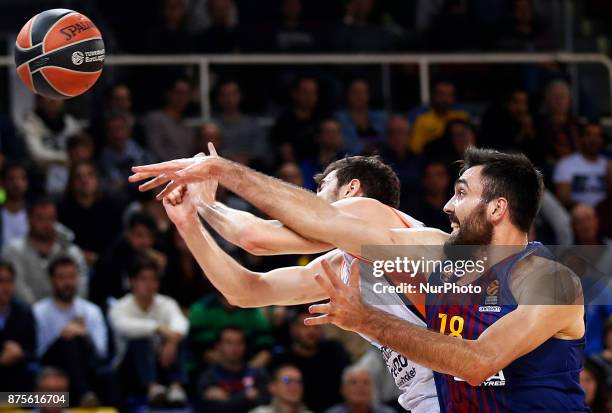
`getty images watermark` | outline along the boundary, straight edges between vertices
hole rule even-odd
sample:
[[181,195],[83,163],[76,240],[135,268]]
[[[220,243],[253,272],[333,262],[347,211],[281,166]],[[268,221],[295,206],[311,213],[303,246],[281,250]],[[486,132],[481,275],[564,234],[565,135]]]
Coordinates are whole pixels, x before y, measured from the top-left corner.
[[[459,278],[472,273],[483,273],[486,269],[487,256],[479,259],[428,259],[423,256],[418,259],[411,259],[407,257],[397,257],[387,260],[373,260],[372,265],[372,275],[377,278],[381,278],[387,275],[392,275],[400,278],[405,277],[415,278],[420,274],[430,274],[434,273],[451,274]],[[385,282],[375,282],[372,286],[375,293],[430,294],[482,294],[482,286],[470,284],[464,285],[449,282],[439,285],[430,284],[426,282],[411,283],[407,282],[400,282],[396,285]]]

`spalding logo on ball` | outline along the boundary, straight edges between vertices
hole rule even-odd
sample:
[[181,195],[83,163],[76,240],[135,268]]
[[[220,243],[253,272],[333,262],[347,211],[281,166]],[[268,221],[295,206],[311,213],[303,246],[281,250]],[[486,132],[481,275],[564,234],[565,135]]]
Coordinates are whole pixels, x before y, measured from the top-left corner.
[[78,96],[86,91],[94,84],[101,74],[105,56],[104,44],[100,32],[90,19],[80,13],[66,9],[51,9],[38,14],[30,19],[19,32],[15,48],[15,60],[18,74],[25,85],[35,93],[49,98],[62,99]]

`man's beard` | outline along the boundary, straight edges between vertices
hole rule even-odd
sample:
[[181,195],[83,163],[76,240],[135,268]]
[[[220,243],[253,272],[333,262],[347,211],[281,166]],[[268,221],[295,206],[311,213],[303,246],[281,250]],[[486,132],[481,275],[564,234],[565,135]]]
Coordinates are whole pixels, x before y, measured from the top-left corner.
[[[462,259],[473,258],[481,246],[487,246],[492,242],[493,234],[493,224],[486,219],[486,204],[481,202],[464,220],[460,225],[458,231],[450,236],[444,244],[444,251],[447,257],[451,259]],[[454,213],[449,216],[451,223],[460,223]]]
[[71,289],[56,290],[54,294],[55,298],[59,301],[63,302],[68,303],[72,302],[76,294],[76,290],[71,288]]

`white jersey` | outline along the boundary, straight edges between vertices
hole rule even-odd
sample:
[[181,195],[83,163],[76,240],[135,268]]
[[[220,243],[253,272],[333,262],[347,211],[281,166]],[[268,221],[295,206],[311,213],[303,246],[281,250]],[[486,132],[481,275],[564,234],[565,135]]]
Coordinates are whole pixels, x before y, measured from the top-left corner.
[[[432,370],[411,361],[395,351],[372,340],[365,336],[361,336],[381,351],[384,360],[398,387],[403,392],[397,400],[403,408],[414,413],[436,413],[440,411]],[[411,323],[421,326],[426,327],[424,316],[411,304],[406,296],[399,294],[376,294],[373,287],[374,283],[381,283],[385,285],[391,285],[389,280],[385,277],[374,277],[372,265],[364,260],[343,252],[344,260],[341,270],[342,281],[348,283],[350,275],[350,264],[355,259],[360,259],[360,277],[362,296],[364,303],[396,316]],[[394,209],[394,211],[407,227],[424,227],[422,223],[402,212]]]

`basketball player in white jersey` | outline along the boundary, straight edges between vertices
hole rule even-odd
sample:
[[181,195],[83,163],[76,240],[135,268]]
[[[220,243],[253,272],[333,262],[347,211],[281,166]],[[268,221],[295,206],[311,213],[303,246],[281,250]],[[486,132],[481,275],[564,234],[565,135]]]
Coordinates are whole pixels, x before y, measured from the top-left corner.
[[[276,221],[266,221],[246,212],[232,209],[214,199],[216,182],[209,182],[182,187],[172,192],[164,203],[169,216],[173,221],[193,254],[212,283],[232,304],[244,307],[258,307],[270,305],[289,305],[310,303],[329,298],[314,279],[314,274],[323,273],[322,261],[327,260],[335,270],[341,271],[348,282],[352,260],[357,258],[323,243],[306,239]],[[422,223],[395,209],[399,202],[399,180],[391,168],[376,158],[357,156],[343,159],[330,164],[323,173],[315,177],[318,184],[318,196],[351,213],[356,213],[372,222],[392,228],[423,227]],[[408,360],[397,352],[368,340],[380,350],[396,383],[402,392],[398,402],[413,413],[438,412],[439,408],[432,371]],[[305,266],[280,268],[266,273],[256,273],[248,271],[222,250],[199,222],[196,210],[226,240],[256,255],[301,254],[328,252]],[[425,326],[423,305],[412,303],[406,295],[386,294],[384,298],[363,296],[365,302],[415,324]],[[374,278],[371,271],[362,270],[362,283],[380,283],[381,279]],[[393,280],[382,279],[388,284]]]

